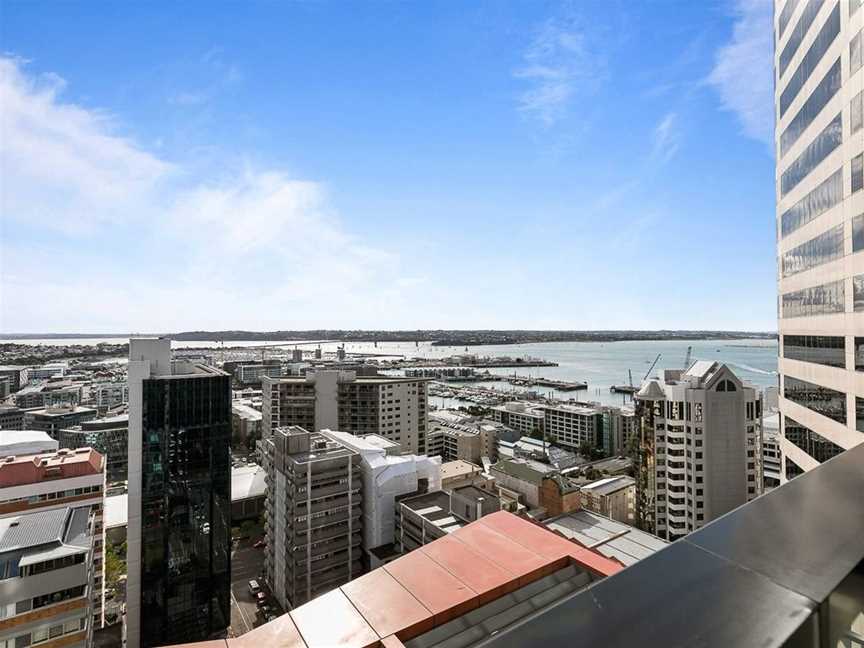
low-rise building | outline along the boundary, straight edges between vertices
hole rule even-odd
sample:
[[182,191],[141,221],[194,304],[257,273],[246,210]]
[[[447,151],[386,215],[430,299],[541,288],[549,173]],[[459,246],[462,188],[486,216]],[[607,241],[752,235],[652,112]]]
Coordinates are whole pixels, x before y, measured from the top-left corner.
[[101,534],[90,506],[75,506],[64,506],[6,517],[0,520],[0,598],[3,620],[0,624],[0,644],[9,648],[42,644],[53,647],[85,648],[91,646],[94,627],[93,590],[94,555],[98,553],[94,540]]
[[90,400],[102,411],[124,404],[128,403],[128,383],[124,380],[118,381],[96,383],[90,386]]
[[23,365],[2,365],[0,368],[0,376],[8,377],[10,382],[10,393],[17,392],[21,387],[24,381],[22,379],[22,373],[27,367]]
[[556,472],[544,476],[541,481],[539,497],[540,508],[544,510],[546,517],[555,516],[577,510],[583,505],[578,481]]
[[442,462],[440,471],[441,477],[441,488],[445,490],[450,490],[456,487],[473,483],[479,479],[483,479],[482,475],[483,469],[481,466],[464,460]]
[[477,520],[501,509],[501,503],[495,493],[473,486],[467,485],[449,491],[436,491],[401,500],[396,521],[396,548],[401,553],[407,553],[456,531]]
[[122,482],[128,480],[128,413],[99,419],[82,420],[80,425],[61,429],[58,434],[59,447],[73,449],[90,447],[96,450],[106,458],[107,466],[106,472],[108,483]]
[[23,408],[16,406],[0,406],[0,429],[7,430],[24,430],[24,417],[28,409]]
[[93,601],[92,610],[96,627],[103,625],[104,581],[103,576],[104,554],[104,542],[103,517],[105,482],[105,458],[90,447],[73,451],[61,449],[54,452],[25,455],[7,456],[0,460],[0,519],[34,512],[85,506],[95,522],[92,531],[92,563],[94,572],[91,593]]
[[580,486],[582,508],[598,513],[617,521],[631,525],[635,523],[636,484],[634,478],[627,476],[616,476],[602,479]]
[[59,447],[59,443],[43,431],[23,430],[0,430],[0,458],[56,452]]
[[555,473],[555,469],[549,465],[527,459],[515,458],[502,460],[491,466],[490,473],[495,480],[495,484],[499,497],[515,501],[529,509],[540,508],[540,490],[544,476]]
[[246,520],[258,519],[265,510],[266,494],[267,489],[265,468],[253,464],[233,468],[231,478],[231,520],[233,525]]
[[16,406],[22,408],[73,406],[78,405],[82,400],[82,385],[65,380],[57,381],[44,381],[24,386],[12,396]]
[[618,561],[624,565],[629,566],[668,546],[667,542],[656,536],[589,510],[582,509],[547,519],[542,523],[545,527],[598,553]]
[[61,405],[29,410],[25,415],[24,426],[28,429],[45,431],[53,438],[59,441],[60,435],[60,430],[74,427],[97,417],[97,410],[91,408],[75,405]]
[[236,400],[232,402],[232,438],[234,443],[241,444],[250,443],[250,440],[256,441],[261,439],[262,412],[246,402]]

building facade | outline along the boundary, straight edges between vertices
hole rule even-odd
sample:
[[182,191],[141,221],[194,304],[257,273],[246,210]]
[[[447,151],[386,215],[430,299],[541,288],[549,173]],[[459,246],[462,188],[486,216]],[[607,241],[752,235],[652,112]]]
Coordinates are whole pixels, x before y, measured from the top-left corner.
[[643,529],[668,540],[678,539],[761,494],[760,456],[761,420],[761,394],[752,387],[742,383],[729,368],[716,362],[697,361],[687,371],[667,370],[663,381],[652,379],[644,383],[636,397],[641,433],[637,472],[636,523]]
[[231,379],[228,374],[205,365],[171,359],[170,339],[129,339],[129,490],[127,567],[128,571],[126,640],[128,648],[148,647],[202,640],[223,634],[230,623],[231,523],[230,460],[231,413]]
[[544,416],[544,428],[547,439],[558,445],[575,450],[586,444],[594,448],[603,448],[603,412],[597,408],[569,405],[543,406]]
[[96,523],[89,506],[63,507],[48,510],[31,512],[0,519],[0,613],[0,645],[13,648],[41,645],[52,647],[88,648],[93,645],[94,617],[92,608],[94,537]]
[[360,454],[331,437],[295,426],[288,428],[277,428],[261,444],[264,466],[267,471],[265,577],[273,595],[285,610],[290,610],[311,600],[320,594],[344,584],[363,573],[362,473]]
[[0,519],[36,512],[86,506],[93,519],[93,527],[90,532],[92,543],[91,549],[92,577],[90,588],[92,599],[93,626],[100,629],[104,622],[104,598],[105,594],[104,571],[104,533],[103,522],[105,487],[105,458],[97,452],[88,447],[72,451],[64,449],[35,454],[6,455],[0,462]]
[[96,450],[106,458],[107,464],[107,480],[109,484],[128,480],[128,414],[118,416],[82,421],[80,425],[62,429],[58,432],[57,439],[61,448],[73,449],[90,447]]
[[619,522],[631,525],[635,522],[636,482],[631,476],[616,476],[602,479],[582,486],[580,490],[581,504],[584,509],[603,515]]
[[359,435],[377,434],[400,444],[403,452],[423,455],[426,451],[427,408],[427,383],[425,379],[410,379],[382,376],[359,376],[353,371],[326,370],[311,372],[302,377],[262,378],[262,436],[279,427],[299,426],[311,431],[333,429]]
[[860,0],[805,1],[775,0],[775,119],[778,268],[778,327],[780,335],[780,439],[782,460],[781,481],[788,480],[864,440],[864,253],[864,105],[864,70],[862,64],[864,13]]
[[52,438],[59,441],[60,433],[62,429],[78,425],[85,421],[96,419],[97,411],[91,408],[74,405],[61,405],[38,409],[29,410],[25,415],[23,424],[26,429],[44,431]]

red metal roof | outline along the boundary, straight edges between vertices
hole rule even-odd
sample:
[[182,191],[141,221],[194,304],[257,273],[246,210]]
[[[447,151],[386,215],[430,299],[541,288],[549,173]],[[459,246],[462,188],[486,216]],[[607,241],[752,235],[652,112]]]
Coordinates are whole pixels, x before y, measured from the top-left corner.
[[531,521],[506,512],[498,512],[482,518],[443,538],[439,539],[316,599],[238,638],[212,645],[196,643],[196,648],[260,648],[267,645],[288,648],[383,646],[387,648],[397,648],[405,641],[570,564],[576,564],[597,576],[607,576],[623,569],[623,565],[577,544]]

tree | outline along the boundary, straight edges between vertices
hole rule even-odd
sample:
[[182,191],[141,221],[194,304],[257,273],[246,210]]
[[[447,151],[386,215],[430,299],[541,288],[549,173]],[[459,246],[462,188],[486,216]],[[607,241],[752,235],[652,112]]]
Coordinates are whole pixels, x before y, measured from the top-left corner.
[[126,573],[126,565],[123,559],[117,554],[114,545],[108,545],[105,554],[105,578],[108,585],[113,588],[116,584],[120,577]]

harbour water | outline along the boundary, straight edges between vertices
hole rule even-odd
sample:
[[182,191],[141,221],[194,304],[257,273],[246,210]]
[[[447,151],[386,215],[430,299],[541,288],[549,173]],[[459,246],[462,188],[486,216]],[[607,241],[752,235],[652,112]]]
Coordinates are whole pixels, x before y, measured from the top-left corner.
[[[665,368],[682,368],[689,345],[693,347],[691,360],[712,360],[726,363],[743,380],[760,387],[777,385],[777,342],[773,340],[707,340],[691,341],[670,340],[666,341],[582,342],[565,342],[512,345],[463,347],[433,346],[429,343],[345,343],[347,354],[374,354],[381,357],[397,357],[439,359],[458,354],[470,353],[482,356],[536,357],[558,363],[557,367],[518,368],[518,375],[542,376],[555,379],[588,382],[588,389],[575,392],[558,392],[552,389],[538,388],[538,392],[566,399],[571,398],[613,405],[629,403],[629,396],[610,393],[610,386],[628,384],[628,370],[632,372],[634,384],[640,383],[658,354],[660,358],[650,375],[661,375]],[[26,344],[66,345],[70,344],[125,343],[127,338],[77,339],[55,339],[8,341]],[[295,342],[230,341],[224,346],[247,347],[284,345],[291,347]],[[218,344],[208,341],[200,342],[174,341],[173,348],[218,348]],[[325,353],[334,353],[341,343],[325,342],[320,345]],[[506,382],[472,383],[506,390],[511,388]],[[463,404],[430,397],[431,402],[439,407]],[[491,369],[491,373],[512,374],[514,369]],[[310,350],[318,346],[304,341],[299,348]]]

